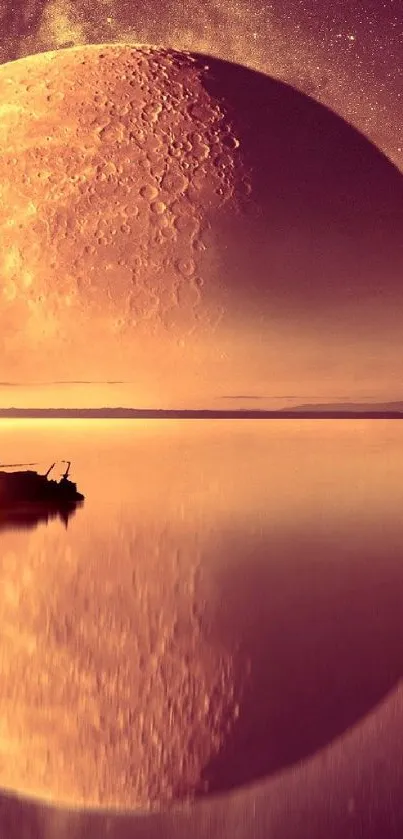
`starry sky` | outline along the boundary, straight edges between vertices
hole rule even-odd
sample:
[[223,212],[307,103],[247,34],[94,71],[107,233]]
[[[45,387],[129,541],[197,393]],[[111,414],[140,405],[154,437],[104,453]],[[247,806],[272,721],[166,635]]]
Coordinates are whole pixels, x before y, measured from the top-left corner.
[[403,90],[401,80],[403,21],[401,0],[275,0],[207,0],[201,4],[198,0],[118,0],[21,0],[17,3],[4,0],[0,5],[0,30],[2,34],[0,58],[3,62],[37,52],[79,44],[121,40],[158,44],[204,52],[215,56],[244,64],[288,83],[328,106],[369,137],[399,168],[403,170]]

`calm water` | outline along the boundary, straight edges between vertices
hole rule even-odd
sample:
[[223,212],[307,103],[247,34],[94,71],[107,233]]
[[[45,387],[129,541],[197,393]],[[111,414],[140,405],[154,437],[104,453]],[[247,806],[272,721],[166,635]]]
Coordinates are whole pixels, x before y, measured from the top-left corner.
[[43,472],[55,459],[72,459],[72,476],[87,499],[66,526],[60,519],[19,531],[3,520],[0,535],[0,664],[2,678],[0,692],[0,783],[5,787],[65,802],[141,807],[193,794],[223,790],[274,772],[315,752],[364,716],[399,680],[403,671],[403,423],[392,421],[4,421],[0,421],[0,462],[39,461]]

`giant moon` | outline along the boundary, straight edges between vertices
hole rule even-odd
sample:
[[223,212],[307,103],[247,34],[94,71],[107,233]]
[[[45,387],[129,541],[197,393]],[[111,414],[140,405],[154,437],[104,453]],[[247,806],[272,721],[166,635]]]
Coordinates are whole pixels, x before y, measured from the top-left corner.
[[373,391],[385,375],[397,381],[403,359],[401,347],[403,194],[401,176],[367,141],[326,109],[284,85],[249,70],[213,59],[165,50],[117,44],[76,48],[26,58],[0,67],[0,326],[2,345],[0,376],[1,381],[122,380],[134,382],[133,404],[143,407],[208,406],[225,394],[283,392],[301,382],[302,392],[325,396],[335,392],[356,395],[357,383]]

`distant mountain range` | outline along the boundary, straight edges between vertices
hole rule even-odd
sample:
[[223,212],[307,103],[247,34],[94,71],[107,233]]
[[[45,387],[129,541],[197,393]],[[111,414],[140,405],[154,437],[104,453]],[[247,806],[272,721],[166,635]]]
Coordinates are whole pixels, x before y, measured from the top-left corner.
[[311,403],[298,405],[294,410],[303,411],[307,410],[312,411],[323,411],[364,412],[374,412],[372,411],[387,413],[403,412],[403,400],[394,400],[396,401],[374,402],[348,402],[326,403]]
[[97,418],[110,419],[285,419],[313,419],[317,418],[342,419],[368,418],[375,419],[398,419],[403,418],[403,401],[391,401],[375,403],[335,403],[309,404],[301,405],[296,407],[272,410],[246,409],[219,410],[215,409],[146,409],[115,407],[89,408],[0,408],[0,418],[38,418],[93,419]]

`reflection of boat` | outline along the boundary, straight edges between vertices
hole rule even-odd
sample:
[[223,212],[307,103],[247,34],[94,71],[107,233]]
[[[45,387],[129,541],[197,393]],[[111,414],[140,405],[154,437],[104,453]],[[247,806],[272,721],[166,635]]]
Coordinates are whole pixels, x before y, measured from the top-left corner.
[[29,509],[31,505],[45,507],[51,510],[75,505],[84,500],[84,496],[78,492],[76,484],[68,478],[71,464],[68,460],[67,467],[60,480],[49,479],[49,474],[55,466],[54,462],[44,475],[32,470],[20,471],[0,471],[0,508],[2,512],[13,509]]
[[82,502],[72,502],[60,504],[46,502],[36,503],[31,503],[9,505],[5,508],[0,504],[0,531],[33,529],[40,524],[46,524],[53,519],[60,519],[67,526],[70,519]]

